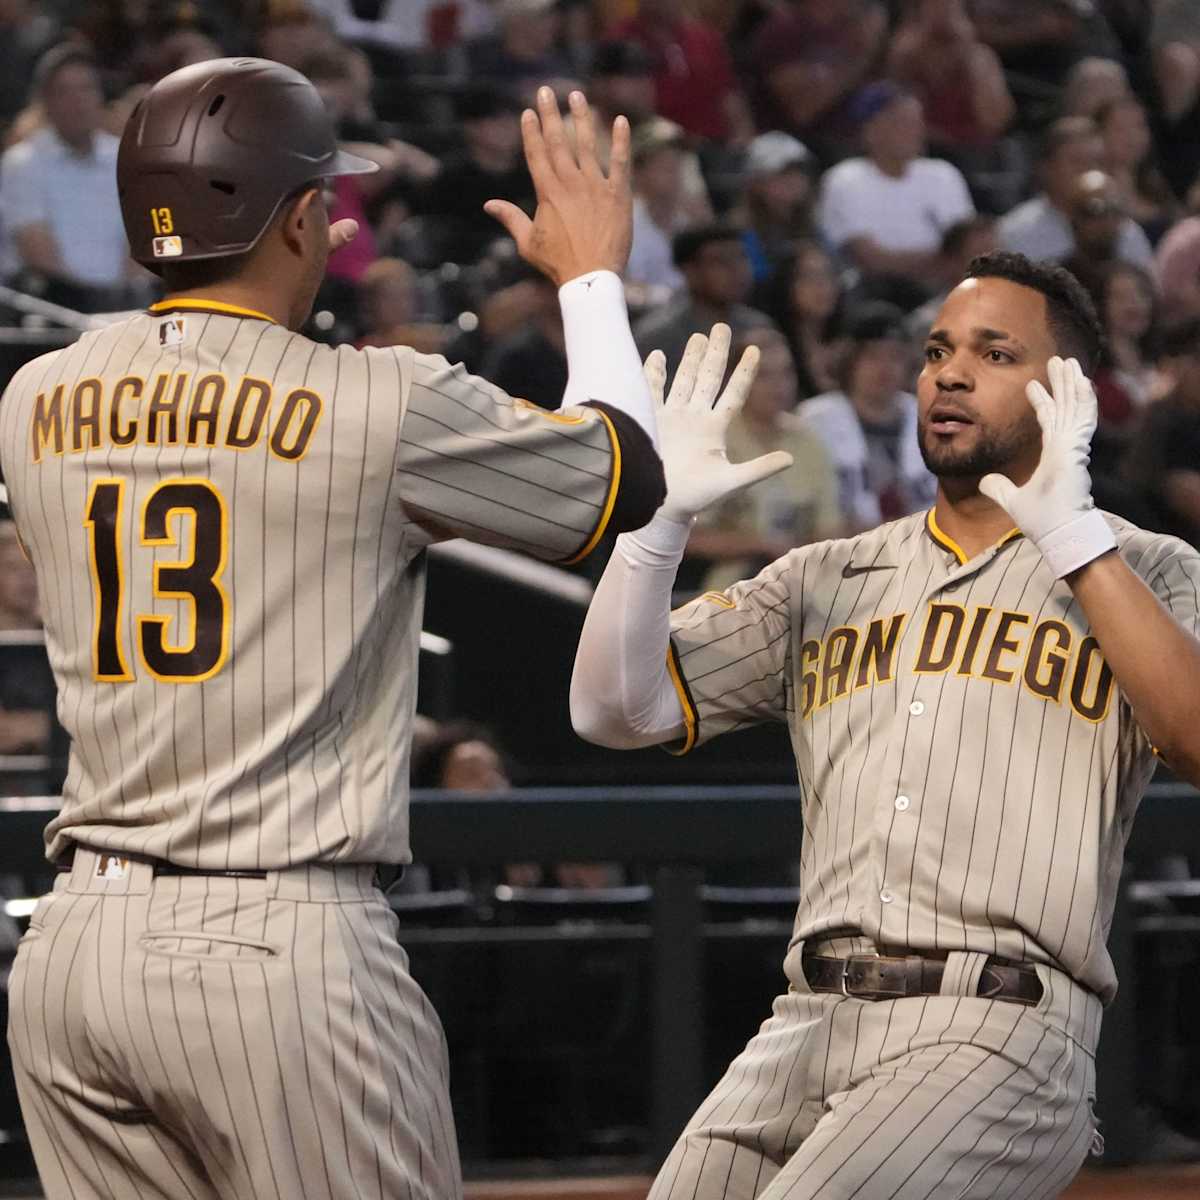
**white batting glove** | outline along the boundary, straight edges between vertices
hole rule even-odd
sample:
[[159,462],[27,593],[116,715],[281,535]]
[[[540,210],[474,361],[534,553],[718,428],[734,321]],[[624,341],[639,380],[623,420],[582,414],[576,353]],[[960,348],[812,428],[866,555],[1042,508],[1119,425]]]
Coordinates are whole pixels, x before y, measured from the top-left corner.
[[733,416],[741,410],[757,369],[759,353],[756,347],[748,347],[723,393],[717,398],[727,363],[731,336],[728,325],[716,324],[707,338],[697,332],[689,341],[665,402],[666,367],[663,352],[654,350],[646,360],[645,372],[653,400],[658,404],[658,428],[668,493],[658,515],[670,521],[687,524],[707,506],[789,467],[794,459],[784,451],[772,452],[745,463],[731,464],[726,456],[726,431]]
[[1038,380],[1027,384],[1026,392],[1042,430],[1042,450],[1040,462],[1030,479],[1020,488],[1004,475],[990,473],[980,481],[979,491],[1004,508],[1022,532],[1037,545],[1057,579],[1061,578],[1117,546],[1115,536],[1101,512],[1094,507],[1088,470],[1090,443],[1098,421],[1098,403],[1092,386],[1075,358],[1064,360],[1057,356],[1050,358],[1047,368],[1052,390],[1049,394]]

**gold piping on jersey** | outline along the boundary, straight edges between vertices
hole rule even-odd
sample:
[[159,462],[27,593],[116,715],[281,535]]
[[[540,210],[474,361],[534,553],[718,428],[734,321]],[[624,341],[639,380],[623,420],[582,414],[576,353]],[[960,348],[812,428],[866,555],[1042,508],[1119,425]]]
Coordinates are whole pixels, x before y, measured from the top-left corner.
[[261,320],[274,324],[279,324],[272,317],[259,311],[225,302],[207,299],[169,298],[151,305],[147,311],[153,315],[164,315],[178,310],[193,311]]
[[[927,532],[933,541],[942,548],[954,554],[960,565],[965,565],[969,559],[962,547],[941,529],[936,520],[935,507],[927,510],[925,525]],[[1014,526],[995,543],[997,549],[1018,537],[1023,536],[1022,532],[1019,528]]]
[[620,444],[615,428],[607,415],[600,408],[594,409],[603,421],[608,433],[612,448],[612,473],[606,501],[597,526],[580,551],[562,561],[564,565],[572,565],[586,558],[600,541],[610,520],[619,489],[621,470]]
[[514,397],[513,402],[516,407],[531,410],[548,419],[557,423],[569,425],[577,425],[585,423],[586,418],[578,416],[569,416],[558,411],[548,410],[526,399]]
[[685,756],[694,746],[696,742],[698,720],[697,711],[678,661],[677,651],[672,639],[668,645],[666,662],[669,676],[679,698],[684,718],[686,730],[683,744],[680,748],[663,747],[673,756]]
[[724,608],[731,609],[736,607],[735,603],[722,593],[714,591],[709,591],[702,594],[698,599],[708,601]]
[[968,557],[959,545],[947,535],[943,533],[937,523],[934,508],[930,508],[926,515],[926,529],[932,540],[942,548],[954,554],[961,566],[968,561]]

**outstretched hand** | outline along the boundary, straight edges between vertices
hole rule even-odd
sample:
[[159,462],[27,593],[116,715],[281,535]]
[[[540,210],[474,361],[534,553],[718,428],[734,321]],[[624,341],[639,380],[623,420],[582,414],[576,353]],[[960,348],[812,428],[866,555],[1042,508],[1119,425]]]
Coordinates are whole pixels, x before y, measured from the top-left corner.
[[666,380],[665,355],[654,350],[646,360],[645,372],[653,399],[659,404],[658,427],[668,492],[659,514],[677,522],[688,522],[703,509],[792,465],[792,455],[779,450],[740,464],[730,463],[726,455],[726,433],[731,419],[741,410],[758,368],[759,350],[749,346],[736,367],[725,390],[718,397],[729,354],[731,336],[729,326],[718,323],[707,337],[699,333],[692,335],[665,400]]
[[614,121],[609,171],[606,176],[597,159],[595,129],[591,111],[582,92],[572,91],[569,100],[575,133],[575,149],[570,145],[555,95],[550,87],[541,87],[537,96],[537,111],[526,109],[520,117],[525,156],[534,185],[538,205],[533,218],[508,201],[493,199],[483,209],[502,224],[515,241],[520,256],[559,285],[592,271],[609,270],[621,274],[628,261],[632,236],[632,199],[629,182],[630,128],[626,118],[619,117]]

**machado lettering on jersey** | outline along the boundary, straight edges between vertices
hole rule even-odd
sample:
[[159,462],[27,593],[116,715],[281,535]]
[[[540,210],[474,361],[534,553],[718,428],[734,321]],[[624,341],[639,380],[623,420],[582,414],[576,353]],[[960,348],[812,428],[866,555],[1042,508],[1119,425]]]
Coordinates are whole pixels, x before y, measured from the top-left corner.
[[139,445],[201,447],[246,450],[265,445],[271,454],[286,461],[298,461],[306,455],[324,409],[324,398],[308,388],[293,388],[279,401],[270,382],[249,376],[233,381],[218,373],[207,373],[195,379],[185,372],[161,372],[149,379],[130,374],[113,383],[96,377],[81,379],[69,390],[62,384],[35,397],[30,425],[31,460],[38,464],[46,454],[58,455]]
[[[915,674],[936,675],[954,674],[995,684],[1015,684],[1044,700],[1068,705],[1080,717],[1093,723],[1103,720],[1108,713],[1114,685],[1112,671],[1102,657],[1097,640],[1056,619],[1035,620],[1031,614],[979,605],[969,609],[954,604],[930,603],[909,668]],[[823,639],[804,640],[800,650],[802,716],[808,716],[859,689],[894,680],[901,632],[907,613],[873,619],[865,630],[852,626],[837,627]]]

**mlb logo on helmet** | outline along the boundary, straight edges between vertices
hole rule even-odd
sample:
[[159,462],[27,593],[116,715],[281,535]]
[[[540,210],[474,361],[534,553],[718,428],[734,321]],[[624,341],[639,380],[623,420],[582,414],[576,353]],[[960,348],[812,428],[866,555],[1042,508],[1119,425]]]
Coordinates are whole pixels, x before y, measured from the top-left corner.
[[155,258],[180,256],[183,252],[182,241],[178,235],[154,237],[152,244],[153,252]]

